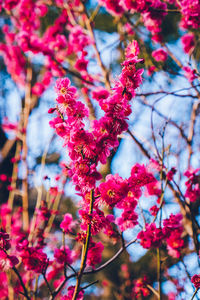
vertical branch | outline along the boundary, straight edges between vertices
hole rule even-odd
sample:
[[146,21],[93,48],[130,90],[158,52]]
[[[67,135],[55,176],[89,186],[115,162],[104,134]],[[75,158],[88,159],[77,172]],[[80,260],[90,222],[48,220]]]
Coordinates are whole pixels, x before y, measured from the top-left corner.
[[20,140],[17,140],[16,148],[15,153],[15,157],[14,155],[15,161],[13,165],[13,170],[11,180],[11,190],[9,194],[8,203],[8,207],[10,210],[11,211],[10,214],[8,214],[6,225],[6,230],[9,234],[10,233],[11,227],[11,218],[13,207],[14,200],[16,187],[16,183],[18,175],[18,158],[20,155],[21,148],[21,144]]
[[85,15],[85,20],[86,26],[88,30],[90,35],[93,42],[93,45],[92,43],[95,52],[98,64],[102,71],[102,75],[103,74],[106,87],[110,90],[111,88],[109,77],[109,73],[105,66],[104,65],[101,58],[100,53],[97,47],[94,32],[92,27],[92,23],[91,18],[89,18],[87,11],[84,4],[82,2],[82,8]]
[[30,65],[30,62],[28,60],[27,73],[26,83],[25,92],[25,101],[23,111],[23,127],[22,148],[22,161],[24,169],[24,172],[22,182],[22,202],[23,210],[22,214],[23,220],[23,228],[26,232],[28,230],[29,226],[28,205],[28,172],[27,157],[28,153],[27,138],[27,130],[28,122],[31,106],[31,87],[32,73],[32,69]]
[[[46,235],[47,234],[50,232],[50,231],[55,218],[55,214],[51,214],[50,219],[49,217],[48,223],[44,231]],[[53,211],[56,211],[58,208],[62,194],[60,191],[57,195],[52,208]]]
[[191,113],[190,123],[188,135],[188,148],[189,152],[188,159],[188,168],[190,168],[192,154],[193,154],[192,144],[194,135],[195,133],[195,127],[196,117],[198,113],[198,110],[200,106],[200,100],[199,100],[195,102],[194,102]]
[[[91,234],[91,223],[89,223],[87,228],[87,232],[85,244],[83,246],[82,250],[82,254],[80,270],[77,276],[76,286],[75,287],[74,294],[72,300],[76,300],[79,292],[79,288],[80,286],[83,273],[86,266],[86,263],[89,246]],[[90,202],[89,215],[91,215],[93,211],[94,193],[93,189],[92,191],[91,189]]]
[[14,300],[14,289],[12,283],[12,276],[11,272],[9,272],[7,273],[8,287],[8,299],[10,300]]
[[31,298],[29,297],[27,289],[22,279],[20,274],[16,268],[14,267],[12,268],[15,273],[17,276],[24,291],[24,295],[26,299],[31,300]]
[[162,299],[161,290],[161,263],[160,254],[160,250],[161,249],[157,248],[157,273],[158,289],[158,295],[159,293],[158,298],[160,300]]
[[193,300],[197,293],[199,289],[197,288],[194,293],[191,299],[192,300]]
[[[37,188],[38,192],[37,199],[35,208],[33,216],[31,223],[30,229],[30,233],[28,238],[29,242],[31,242],[34,234],[35,227],[37,215],[37,212],[40,207],[42,199],[42,185],[41,185]],[[45,165],[46,158],[48,153],[48,151],[50,144],[53,140],[53,137],[55,136],[52,136],[47,145],[42,156],[41,163],[41,177],[42,179],[43,172]]]

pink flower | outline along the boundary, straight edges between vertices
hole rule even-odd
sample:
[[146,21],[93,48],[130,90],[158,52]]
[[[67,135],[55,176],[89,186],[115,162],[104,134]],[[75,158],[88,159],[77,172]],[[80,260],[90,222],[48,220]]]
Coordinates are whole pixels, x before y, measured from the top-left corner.
[[177,230],[182,233],[183,229],[181,222],[182,220],[182,215],[180,214],[175,214],[177,215],[171,214],[169,218],[168,219],[164,219],[163,224],[163,232],[168,236],[172,231],[176,229]]
[[87,66],[89,61],[87,59],[86,61],[84,57],[80,57],[82,58],[78,58],[74,66],[74,68],[78,69],[77,70],[81,72],[82,71],[87,71]]
[[173,167],[169,170],[171,171],[168,171],[166,175],[168,180],[171,181],[176,173],[177,170]]
[[168,56],[166,52],[162,49],[161,48],[156,50],[155,49],[152,53],[152,57],[158,62],[161,61],[163,62],[167,60],[167,56]]
[[184,196],[190,200],[192,202],[198,201],[197,200],[199,197],[200,199],[200,190],[199,177],[198,172],[199,174],[200,169],[195,169],[197,170],[188,170],[183,174],[188,177],[188,179],[185,184],[187,188]]
[[3,6],[6,10],[10,11],[11,10],[16,6],[18,6],[16,5],[20,2],[17,0],[5,0],[3,4]]
[[122,6],[119,2],[121,1],[118,0],[99,0],[99,4],[105,7],[109,13],[110,13],[115,16],[121,16],[123,14],[124,10]]
[[[75,286],[69,286],[68,288],[67,295],[61,296],[61,300],[72,300],[74,293]],[[76,299],[79,300],[83,300],[84,296],[84,290],[81,290],[78,294]]]
[[10,244],[9,236],[8,234],[4,232],[0,232],[0,247],[2,250],[6,250],[10,249],[11,245]]
[[185,245],[184,241],[181,237],[182,232],[181,232],[178,230],[173,230],[171,233],[169,238],[167,239],[166,240],[168,252],[172,257],[179,258],[181,254],[180,251],[184,246]]
[[125,55],[127,59],[133,57],[137,56],[139,53],[139,46],[137,41],[135,40],[134,40],[130,43],[129,43],[125,51]]
[[3,182],[7,181],[8,178],[7,175],[3,174],[0,174],[0,181],[4,181]]
[[156,226],[153,222],[152,224],[149,225],[149,224],[146,225],[146,229],[140,232],[139,233],[137,237],[137,238],[141,240],[140,243],[143,247],[143,248],[147,249],[152,248],[158,248],[161,246],[164,235],[163,236],[162,229],[160,228],[156,228]]
[[123,213],[122,213],[120,217],[116,218],[116,223],[119,227],[122,232],[126,230],[126,229],[133,228],[138,224],[138,216],[136,212],[131,207],[129,208],[125,208]]
[[192,28],[198,29],[200,26],[200,5],[199,0],[181,0],[180,2],[182,14],[183,15],[181,23],[182,27],[185,28],[194,27]]
[[64,218],[60,225],[60,228],[63,229],[64,232],[67,233],[71,232],[76,223],[77,222],[73,221],[73,218],[71,214],[69,213],[68,213],[64,215]]
[[25,266],[26,270],[30,270],[36,272],[36,273],[40,273],[44,272],[47,266],[48,262],[47,255],[44,253],[43,253],[41,249],[39,249],[32,247],[25,247],[20,251],[20,255],[22,259],[22,261]]
[[132,295],[133,297],[136,296],[136,298],[143,296],[146,297],[150,295],[150,292],[148,288],[147,289],[147,284],[149,284],[149,280],[146,275],[142,278],[140,278],[134,281],[134,286],[132,291]]
[[124,26],[124,30],[130,35],[134,35],[134,32],[131,25],[128,23],[127,22]]
[[131,186],[139,188],[143,186],[147,186],[147,187],[151,184],[155,186],[157,181],[153,175],[153,174],[149,173],[147,168],[143,165],[141,165],[137,163],[137,164],[132,167],[131,171],[131,175],[129,179],[128,178],[129,183],[129,186]]
[[150,212],[152,216],[156,216],[159,210],[159,208],[155,205],[150,208]]
[[83,210],[79,210],[79,215],[80,215],[82,220],[81,229],[84,231],[86,231],[88,227],[89,224],[91,224],[91,232],[94,236],[95,235],[101,231],[102,229],[106,230],[108,229],[112,229],[110,223],[114,221],[114,216],[112,215],[107,215],[106,218],[104,214],[100,209],[96,208],[93,212],[92,214],[88,214],[88,212]]
[[15,266],[15,265],[19,263],[19,261],[16,256],[11,256],[7,254],[2,250],[0,250],[0,270],[5,271],[6,271],[11,268]]
[[189,80],[187,81],[191,82],[197,78],[196,71],[195,69],[191,69],[190,67],[186,66],[184,67],[183,68],[184,72],[185,70],[185,77]]
[[74,97],[76,92],[76,88],[71,86],[71,83],[69,79],[67,78],[61,78],[63,79],[58,79],[56,82],[55,89],[58,95],[61,96],[66,97],[70,97],[70,98]]
[[200,275],[195,274],[193,277],[192,275],[191,282],[194,284],[195,288],[199,289],[200,287]]
[[150,66],[147,71],[147,75],[150,76],[155,72],[156,68],[155,66]]
[[43,84],[42,84],[38,82],[33,86],[32,91],[32,93],[35,95],[39,96],[44,92],[44,88]]
[[191,54],[193,51],[195,47],[195,37],[193,33],[187,33],[189,34],[184,34],[186,35],[182,36],[181,41],[182,42],[184,51],[190,55],[191,55]]
[[94,267],[95,265],[100,263],[102,259],[102,254],[104,247],[102,243],[100,242],[96,243],[92,242],[91,243],[89,247],[87,258],[87,265],[90,266]]
[[92,43],[92,41],[90,37],[85,34],[82,27],[78,25],[77,25],[70,28],[69,27],[70,32],[68,40],[69,44],[68,48],[68,52],[70,48],[70,52],[73,53],[73,52],[76,53],[79,51],[81,51],[82,52],[84,48]]
[[98,88],[94,88],[96,89],[92,91],[92,96],[95,100],[99,101],[100,100],[107,99],[109,95],[109,93],[105,88],[101,87],[96,87]]
[[121,177],[117,174],[113,175],[107,175],[106,178],[106,182],[101,183],[99,187],[99,189],[101,196],[102,201],[103,201],[111,207],[112,207],[126,196],[127,192],[127,185]]
[[59,249],[56,248],[54,252],[54,256],[57,262],[61,264],[68,263],[66,264],[71,264],[72,262],[72,258],[71,251],[66,245],[65,248],[63,246]]

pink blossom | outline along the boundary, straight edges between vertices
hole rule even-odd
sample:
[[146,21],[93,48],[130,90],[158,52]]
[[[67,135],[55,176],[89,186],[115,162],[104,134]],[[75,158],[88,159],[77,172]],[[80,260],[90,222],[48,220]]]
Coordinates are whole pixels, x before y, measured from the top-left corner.
[[71,264],[72,262],[72,254],[70,249],[69,249],[66,245],[64,249],[64,246],[63,246],[59,249],[56,248],[54,251],[54,255],[56,262],[60,263],[61,264],[68,263],[66,264]]
[[196,71],[195,69],[191,69],[190,67],[186,66],[184,67],[183,68],[184,72],[185,70],[185,74],[184,74],[186,78],[187,78],[189,82],[191,82],[197,78]]
[[[75,286],[69,286],[68,288],[67,295],[61,296],[61,300],[72,300],[74,293]],[[84,296],[84,290],[80,290],[80,292],[78,294],[76,299],[79,300],[83,300]]]
[[168,171],[166,175],[168,180],[171,181],[176,173],[177,170],[173,167],[169,170],[171,171]]
[[130,35],[134,35],[134,32],[131,25],[128,23],[127,22],[124,26],[124,30]]
[[9,11],[13,9],[19,2],[18,0],[5,0],[3,4],[3,8],[4,8]]
[[60,96],[67,97],[65,98],[69,97],[71,98],[75,96],[76,92],[76,88],[71,86],[71,83],[69,79],[68,78],[64,78],[62,79],[58,79],[56,82],[55,89],[58,95]]
[[32,93],[35,95],[40,96],[44,91],[44,87],[41,83],[37,82],[33,87],[32,89]]
[[105,88],[101,87],[96,87],[98,88],[94,88],[96,89],[92,91],[92,96],[95,100],[99,101],[101,98],[101,100],[103,99],[107,99],[109,95],[109,93]]
[[184,34],[186,35],[182,36],[181,40],[183,47],[184,51],[190,55],[191,55],[195,47],[195,37],[193,33],[187,33],[189,34]]
[[200,196],[200,190],[199,177],[198,173],[200,169],[195,169],[197,170],[188,170],[183,174],[188,177],[188,179],[185,184],[187,188],[184,196],[190,200],[191,202],[195,202]]
[[87,258],[87,264],[88,266],[92,266],[94,268],[95,265],[100,263],[102,259],[102,254],[104,247],[102,243],[100,242],[96,243],[92,242],[91,243],[89,247]]
[[163,224],[163,232],[168,236],[172,231],[176,229],[177,230],[182,233],[183,229],[181,221],[182,221],[182,215],[180,214],[175,214],[177,215],[171,214],[169,218],[168,219],[164,219]]
[[167,60],[167,56],[168,56],[166,52],[162,49],[161,48],[156,50],[155,49],[152,53],[152,57],[158,62],[161,61],[163,62]]
[[132,290],[132,295],[133,297],[136,296],[136,298],[143,296],[146,297],[150,295],[150,292],[148,288],[147,289],[147,284],[149,284],[149,280],[147,276],[146,275],[142,278],[140,278],[134,281],[134,286]]
[[69,213],[68,213],[64,215],[64,218],[60,225],[60,228],[66,233],[67,233],[71,232],[76,223],[75,222],[74,220],[73,222],[73,218],[71,214]]
[[127,59],[133,57],[137,56],[139,53],[139,46],[137,41],[135,40],[134,40],[130,43],[129,43],[125,51],[125,55]]
[[27,270],[31,270],[35,272],[36,273],[40,273],[44,272],[47,266],[48,261],[47,256],[45,253],[43,253],[41,249],[39,249],[32,247],[24,247],[19,253],[22,259],[22,261],[26,269]]
[[81,57],[79,58],[78,58],[74,66],[74,68],[75,68],[79,71],[81,72],[86,71],[87,71],[87,66],[89,61],[84,58],[85,57]]
[[192,28],[198,29],[200,26],[200,4],[198,0],[181,0],[180,2],[182,14],[183,15],[181,23],[182,27],[187,28],[194,27]]
[[196,289],[199,289],[200,287],[200,275],[194,274],[196,275],[192,276],[191,281],[194,285]]
[[150,66],[147,71],[147,75],[149,76],[153,76],[151,75],[155,72],[156,68],[155,66]]
[[132,209],[134,208],[125,208],[120,217],[116,218],[116,223],[119,227],[122,232],[126,230],[126,229],[133,228],[138,224],[138,217],[137,213]]
[[99,187],[99,189],[101,196],[102,201],[103,201],[111,207],[113,207],[116,203],[120,201],[126,196],[127,192],[127,185],[123,180],[118,174],[114,174],[116,175],[107,175],[106,178],[106,182],[101,183]]
[[0,251],[0,270],[6,271],[11,268],[15,266],[15,265],[19,263],[19,261],[16,256],[12,256],[8,255],[5,251],[1,250]]
[[119,0],[99,0],[99,4],[105,7],[109,13],[110,13],[115,16],[121,16],[123,14],[124,10]]
[[166,239],[168,252],[172,257],[179,258],[181,254],[180,251],[184,246],[185,245],[184,241],[181,237],[181,233],[179,230],[175,230],[171,232],[170,237]]
[[159,208],[155,205],[150,208],[150,212],[152,216],[156,216],[159,210]]
[[10,249],[11,245],[10,243],[9,236],[6,232],[2,232],[1,230],[0,235],[0,249],[5,250],[6,250]]
[[145,230],[139,232],[139,233],[137,236],[138,239],[140,239],[140,243],[145,249],[154,248],[158,248],[161,246],[164,235],[163,236],[162,230],[161,228],[157,228],[155,224],[153,222],[151,225],[147,224]]

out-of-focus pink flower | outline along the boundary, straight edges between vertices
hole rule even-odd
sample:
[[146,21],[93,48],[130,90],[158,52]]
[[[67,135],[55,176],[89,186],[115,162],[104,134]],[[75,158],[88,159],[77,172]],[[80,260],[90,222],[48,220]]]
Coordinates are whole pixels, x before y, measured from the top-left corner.
[[166,61],[168,56],[166,52],[162,49],[160,48],[161,49],[154,50],[152,53],[152,57],[158,62],[162,61],[162,62]]
[[186,35],[182,36],[181,40],[183,47],[184,51],[190,55],[191,55],[191,54],[193,51],[195,47],[195,37],[193,33],[187,33],[189,34],[184,34]]
[[15,266],[15,265],[19,263],[19,261],[16,256],[11,256],[7,254],[7,253],[2,250],[0,250],[0,270],[5,271],[6,271],[11,268]]
[[200,287],[200,275],[195,274],[193,277],[192,275],[191,282],[194,284],[195,288],[199,289]]
[[64,232],[67,233],[71,232],[76,223],[73,219],[72,215],[69,213],[68,213],[64,215],[64,218],[60,225],[60,228],[63,229]]
[[185,77],[189,80],[187,81],[191,82],[195,79],[197,78],[196,71],[195,69],[191,69],[190,67],[186,66],[184,67],[183,68],[184,72],[185,70]]

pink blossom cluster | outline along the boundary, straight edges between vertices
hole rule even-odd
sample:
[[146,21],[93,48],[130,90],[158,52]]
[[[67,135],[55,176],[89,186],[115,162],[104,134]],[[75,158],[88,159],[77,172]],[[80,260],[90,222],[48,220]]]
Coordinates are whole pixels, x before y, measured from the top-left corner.
[[[76,189],[80,191],[84,195],[95,187],[96,181],[102,178],[97,169],[98,162],[105,163],[107,158],[110,154],[111,149],[118,146],[118,141],[117,136],[127,129],[127,125],[126,120],[131,111],[129,102],[135,94],[135,90],[142,81],[141,76],[143,69],[136,70],[135,64],[143,59],[138,59],[133,49],[133,52],[129,51],[123,64],[122,74],[120,76],[113,89],[113,94],[109,96],[105,92],[103,97],[96,93],[96,97],[98,97],[100,106],[105,113],[103,117],[99,120],[95,120],[90,131],[85,130],[84,118],[88,116],[88,112],[83,103],[77,100],[77,93],[75,88],[70,85],[69,79],[59,79],[56,85],[56,89],[58,96],[56,100],[58,104],[57,117],[50,122],[51,126],[56,129],[56,132],[64,139],[64,143],[68,146],[68,150],[69,156],[72,162],[70,171],[73,181],[76,185]],[[64,118],[59,114],[62,113]]]
[[182,217],[181,213],[176,215],[171,214],[169,218],[170,219],[164,219],[163,222],[163,228],[159,227],[157,228],[156,224],[154,223],[150,224],[146,224],[145,228],[146,229],[138,233],[138,239],[140,239],[140,243],[143,247],[147,249],[152,248],[160,248],[163,243],[166,242],[167,248],[170,255],[174,257],[180,257],[180,253],[181,249],[185,246],[184,240],[182,239],[183,227],[181,223]]
[[146,297],[150,295],[150,291],[147,287],[147,284],[149,284],[149,280],[147,276],[145,274],[143,277],[136,280],[135,280],[133,289],[132,291],[132,295],[133,297],[136,296],[136,298],[140,298],[141,296]]
[[17,257],[12,255],[10,255],[6,252],[11,248],[11,243],[9,239],[9,235],[6,233],[1,231],[0,234],[0,270],[5,271],[6,271],[9,269],[10,269],[19,263],[19,261]]
[[200,188],[199,173],[200,169],[197,169],[193,170],[187,170],[184,174],[188,179],[185,184],[186,186],[186,191],[184,197],[185,195],[186,199],[189,199],[190,202],[194,202],[198,200],[200,197]]
[[[41,35],[42,19],[47,15],[49,8],[48,2],[39,0],[35,1],[29,0],[12,1],[6,0],[2,3],[2,8],[11,15],[12,26],[7,25],[3,26],[3,31],[5,38],[5,43],[0,43],[0,53],[3,57],[8,71],[16,83],[23,86],[25,84],[26,68],[28,63],[32,62],[32,57],[38,54],[42,54],[44,58],[44,65],[33,86],[32,91],[33,95],[39,96],[44,92],[51,82],[53,76],[64,76],[64,71],[61,64],[72,54],[77,56],[77,61],[74,66],[81,74],[83,78],[92,80],[86,71],[88,62],[86,58],[87,54],[85,48],[93,42],[91,38],[84,31],[80,25],[71,24],[67,11],[64,7],[64,3],[57,3],[57,5],[61,7],[61,12],[53,24],[46,28],[45,32]],[[71,9],[72,9],[81,3],[76,1],[72,1],[69,5]],[[68,40],[66,37],[66,30],[68,33]]]

